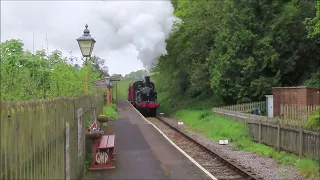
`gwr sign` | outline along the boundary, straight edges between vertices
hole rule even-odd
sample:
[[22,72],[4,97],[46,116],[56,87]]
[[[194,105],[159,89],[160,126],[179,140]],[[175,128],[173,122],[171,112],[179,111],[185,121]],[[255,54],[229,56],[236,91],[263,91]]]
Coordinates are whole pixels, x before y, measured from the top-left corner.
[[108,154],[105,152],[98,152],[96,155],[96,162],[99,164],[103,164],[101,163],[106,164],[108,161]]
[[101,137],[103,138],[96,139],[92,139],[92,150],[91,152],[93,153],[91,165],[89,169],[90,170],[95,170],[114,169],[115,167],[115,166],[113,162],[114,158],[113,151],[114,153],[113,148],[110,152],[110,148],[107,148],[107,144],[105,136]]

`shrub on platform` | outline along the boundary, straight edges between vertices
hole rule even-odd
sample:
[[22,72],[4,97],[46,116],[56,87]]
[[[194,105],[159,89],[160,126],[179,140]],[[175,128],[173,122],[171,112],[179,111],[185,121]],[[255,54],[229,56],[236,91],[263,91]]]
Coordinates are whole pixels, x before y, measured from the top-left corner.
[[111,107],[116,111],[117,111],[117,107],[116,104],[110,104],[110,108]]
[[[111,104],[109,107],[105,106],[103,110],[103,114],[107,117],[108,117],[109,120],[117,120],[119,118],[118,115],[117,110],[116,112],[116,105],[114,104],[113,103],[111,107]],[[114,107],[115,105],[115,108],[112,107]]]

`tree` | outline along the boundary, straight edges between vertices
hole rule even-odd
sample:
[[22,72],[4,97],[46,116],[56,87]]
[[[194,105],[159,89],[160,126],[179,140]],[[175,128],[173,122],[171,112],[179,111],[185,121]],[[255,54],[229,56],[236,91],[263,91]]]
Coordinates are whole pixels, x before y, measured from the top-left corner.
[[[4,42],[0,44],[1,52],[1,100],[24,100],[31,99],[50,98],[60,96],[78,96],[85,93],[85,70],[89,70],[89,81],[93,82],[93,80],[99,79],[102,73],[101,66],[97,66],[94,61],[92,67],[86,66],[81,67],[79,66],[74,66],[69,62],[73,62],[69,58],[63,57],[61,52],[57,50],[54,51],[48,56],[44,50],[40,50],[33,54],[28,51],[23,51],[23,44],[21,40],[16,40],[12,39]],[[89,87],[89,92],[93,94],[93,86],[90,82]],[[75,59],[71,55],[71,59]],[[96,59],[100,59],[99,57],[95,57]]]
[[[188,98],[196,98],[204,95],[209,99],[214,96],[219,96],[228,104],[262,100],[265,94],[270,94],[273,86],[295,86],[301,84],[320,68],[320,49],[314,38],[310,38],[310,34],[317,32],[317,19],[315,11],[315,3],[310,1],[256,1],[250,0],[238,1],[172,0],[175,10],[175,14],[181,21],[175,23],[174,31],[166,41],[168,54],[159,57],[158,63],[153,70],[153,77],[157,83],[158,91],[167,92],[172,99],[179,97]],[[314,23],[309,24],[308,18]]]
[[308,38],[314,39],[318,42],[316,43],[320,43],[319,36],[320,38],[320,1],[318,0],[317,0],[316,9],[316,16],[313,18],[306,18],[305,23],[307,25],[307,29],[309,34],[308,33]]
[[105,65],[106,61],[105,59],[100,58],[96,56],[91,57],[88,61],[88,65],[92,68],[93,71],[98,72],[100,73],[100,77],[102,77],[106,75],[108,75],[108,67]]
[[131,72],[130,73],[125,75],[122,79],[125,80],[131,80],[135,81],[138,80],[142,80],[146,74],[147,75],[148,75],[148,71],[146,70],[140,70]]

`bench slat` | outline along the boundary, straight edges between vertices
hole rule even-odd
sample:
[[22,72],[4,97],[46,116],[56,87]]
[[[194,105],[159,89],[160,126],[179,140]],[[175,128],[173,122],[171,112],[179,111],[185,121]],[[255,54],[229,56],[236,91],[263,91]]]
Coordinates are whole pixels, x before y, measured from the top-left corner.
[[113,148],[114,147],[115,135],[109,135],[108,141],[107,144],[107,148]]
[[104,137],[103,135],[100,143],[100,144],[98,148],[101,149],[107,148],[108,138],[108,137],[106,134]]

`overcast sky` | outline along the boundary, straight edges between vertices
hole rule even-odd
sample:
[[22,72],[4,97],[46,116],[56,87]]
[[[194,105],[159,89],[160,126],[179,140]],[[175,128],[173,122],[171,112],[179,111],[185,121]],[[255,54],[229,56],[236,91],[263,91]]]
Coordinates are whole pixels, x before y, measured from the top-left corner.
[[46,38],[47,34],[49,52],[58,49],[62,51],[66,57],[72,51],[73,56],[81,57],[81,55],[76,39],[82,35],[86,22],[91,35],[97,41],[93,50],[93,54],[106,59],[110,74],[117,73],[124,74],[151,66],[158,56],[166,53],[166,47],[165,40],[171,31],[174,18],[172,5],[170,1],[113,1],[105,0],[103,1],[1,1],[1,42],[11,39],[21,39],[25,45],[24,48],[33,51],[33,33],[35,51],[42,48],[47,49]]

